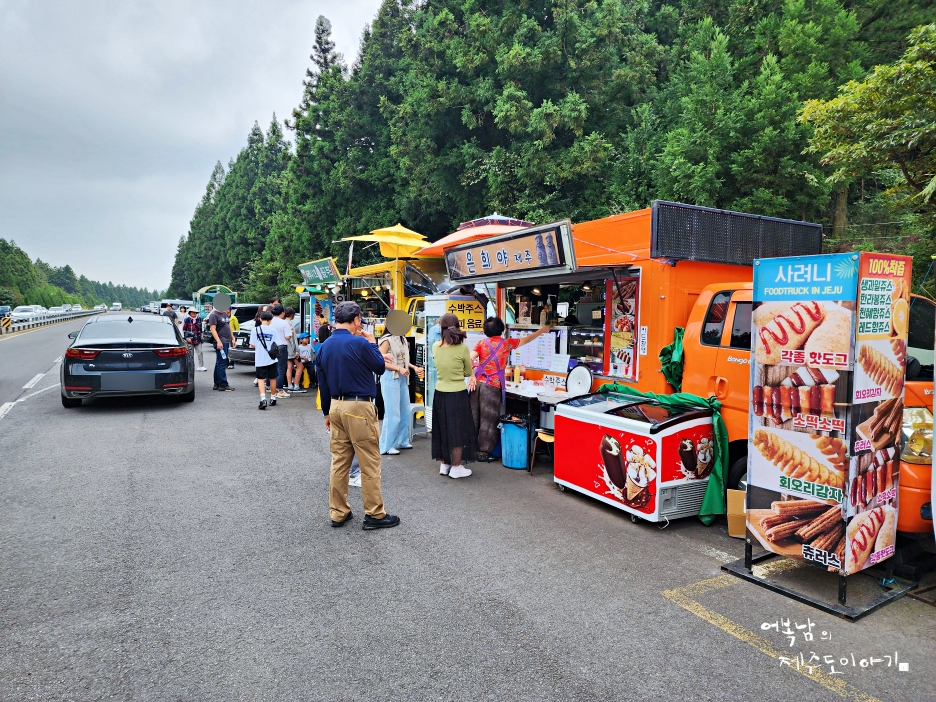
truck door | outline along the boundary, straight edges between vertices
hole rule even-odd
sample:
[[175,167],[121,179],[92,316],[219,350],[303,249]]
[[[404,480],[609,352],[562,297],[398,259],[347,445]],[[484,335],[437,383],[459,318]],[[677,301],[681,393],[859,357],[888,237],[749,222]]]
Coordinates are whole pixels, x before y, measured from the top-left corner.
[[747,436],[750,401],[750,365],[752,330],[752,290],[738,290],[732,294],[722,342],[718,355],[716,370],[716,397],[723,403],[723,413],[730,440],[736,440]]
[[[716,370],[720,348],[725,330],[725,323],[728,316],[732,292],[731,290],[713,293],[708,302],[705,314],[701,322],[690,322],[686,328],[685,356],[683,391],[707,397],[714,395],[718,396],[718,377]],[[706,293],[702,293],[698,304],[705,304]],[[692,343],[696,337],[699,343]]]

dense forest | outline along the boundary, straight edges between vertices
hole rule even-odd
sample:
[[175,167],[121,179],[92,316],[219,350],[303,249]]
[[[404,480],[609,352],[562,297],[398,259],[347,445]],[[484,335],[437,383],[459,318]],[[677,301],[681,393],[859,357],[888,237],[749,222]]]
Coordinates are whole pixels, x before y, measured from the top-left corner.
[[153,300],[161,300],[161,293],[112,283],[102,283],[90,280],[83,275],[78,276],[70,266],[54,267],[37,258],[34,263],[26,253],[13,242],[0,238],[0,305],[16,306],[26,304],[35,304],[47,307],[79,303],[87,308],[102,303],[109,305],[116,301],[127,307],[139,307]]
[[642,207],[657,198],[824,223],[828,250],[868,249],[912,252],[918,283],[934,252],[936,159],[936,25],[936,5],[925,0],[488,0],[420,2],[386,0],[365,32],[352,65],[335,51],[329,20],[319,17],[301,100],[285,124],[290,144],[274,118],[266,134],[255,124],[244,150],[224,168],[219,162],[178,249],[169,293],[181,296],[209,283],[226,283],[256,299],[289,292],[299,262],[327,255],[347,258],[340,238],[400,222],[434,240],[453,231],[459,222],[495,212],[540,223],[566,217],[578,222]]

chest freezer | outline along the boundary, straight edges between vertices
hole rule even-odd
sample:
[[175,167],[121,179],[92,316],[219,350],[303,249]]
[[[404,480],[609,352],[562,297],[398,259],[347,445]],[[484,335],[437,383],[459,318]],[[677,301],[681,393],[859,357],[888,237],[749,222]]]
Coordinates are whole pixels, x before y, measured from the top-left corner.
[[554,481],[560,485],[588,495],[645,520],[656,522],[697,515],[713,468],[714,449],[712,416],[710,410],[671,410],[655,401],[617,393],[593,393],[560,402],[556,407]]

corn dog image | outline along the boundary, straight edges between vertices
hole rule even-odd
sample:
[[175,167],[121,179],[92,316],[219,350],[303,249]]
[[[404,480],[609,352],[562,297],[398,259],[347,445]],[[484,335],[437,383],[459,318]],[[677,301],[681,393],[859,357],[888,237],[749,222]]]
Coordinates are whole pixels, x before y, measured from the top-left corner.
[[766,303],[757,308],[754,313],[754,322],[758,328],[758,337],[756,342],[755,353],[757,362],[763,365],[775,365],[780,363],[782,350],[798,350],[822,322],[825,316],[824,308],[814,301],[789,303]]
[[878,534],[885,521],[884,508],[877,508],[856,516],[847,527],[847,539],[845,571],[850,574],[860,571],[864,567],[874,548]]
[[894,365],[886,356],[876,349],[868,345],[862,345],[858,354],[858,363],[873,382],[877,383],[892,395],[896,395],[900,388],[903,374],[900,368]]
[[767,430],[760,429],[755,432],[754,439],[754,444],[764,457],[775,465],[787,476],[815,483],[823,484],[840,489],[844,488],[844,476],[824,465],[787,440],[780,437]]

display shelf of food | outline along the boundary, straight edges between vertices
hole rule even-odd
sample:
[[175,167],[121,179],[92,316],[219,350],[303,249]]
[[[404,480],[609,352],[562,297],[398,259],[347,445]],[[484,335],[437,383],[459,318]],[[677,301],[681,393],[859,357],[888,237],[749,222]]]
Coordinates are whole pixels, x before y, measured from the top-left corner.
[[595,327],[573,327],[569,332],[568,348],[570,357],[578,362],[589,366],[593,372],[599,374],[603,373],[604,363],[605,331],[601,328]]

